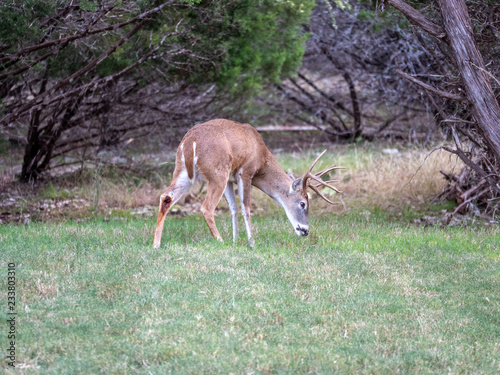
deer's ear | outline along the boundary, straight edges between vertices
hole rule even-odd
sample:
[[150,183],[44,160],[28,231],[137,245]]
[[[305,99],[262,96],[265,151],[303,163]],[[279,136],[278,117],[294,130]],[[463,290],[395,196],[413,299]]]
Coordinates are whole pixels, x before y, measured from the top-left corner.
[[294,180],[293,181],[290,187],[290,193],[295,193],[300,191],[302,187],[302,178],[298,178]]

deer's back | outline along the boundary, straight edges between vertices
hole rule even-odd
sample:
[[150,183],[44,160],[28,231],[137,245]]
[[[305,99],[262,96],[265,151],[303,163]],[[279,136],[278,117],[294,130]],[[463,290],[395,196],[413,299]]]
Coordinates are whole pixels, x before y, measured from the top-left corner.
[[204,176],[229,168],[233,174],[240,170],[250,170],[250,173],[255,173],[264,165],[270,154],[259,133],[250,125],[222,119],[215,119],[195,126],[188,131],[182,140],[177,152],[176,169],[186,167],[189,177],[192,178],[194,164]]

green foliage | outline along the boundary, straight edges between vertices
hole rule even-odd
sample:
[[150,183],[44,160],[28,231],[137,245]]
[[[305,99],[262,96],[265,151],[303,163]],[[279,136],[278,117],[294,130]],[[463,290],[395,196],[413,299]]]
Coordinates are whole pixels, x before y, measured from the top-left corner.
[[94,12],[97,10],[98,6],[97,2],[95,1],[83,0],[81,1],[80,2],[80,8],[85,11]]
[[[308,23],[311,11],[315,4],[315,0],[224,0],[220,1],[204,0],[188,0],[170,7],[158,15],[116,52],[101,63],[96,72],[101,76],[112,74],[122,69],[135,61],[152,46],[164,42],[160,50],[166,53],[180,49],[190,51],[177,57],[174,64],[166,65],[157,64],[170,77],[199,82],[214,82],[236,94],[248,94],[258,91],[264,84],[278,82],[281,78],[292,75],[300,65],[304,51],[304,44],[308,36],[303,33],[302,26]],[[7,45],[24,47],[41,42],[47,30],[42,26],[50,18],[69,5],[68,1],[31,0],[22,2],[14,0],[8,0],[0,8],[0,43]],[[54,56],[48,59],[49,76],[62,77],[74,72],[101,54],[122,36],[126,29],[90,37],[78,43],[71,43]],[[142,0],[137,2],[127,1],[120,2],[126,11],[115,16],[115,20],[123,21],[159,5],[165,1]],[[99,2],[87,0],[79,2],[84,15],[98,10]],[[60,31],[69,35],[77,31],[77,25],[56,23],[55,27],[65,27]],[[180,35],[163,40],[163,36],[176,30]],[[56,32],[45,37],[49,39],[63,34]],[[43,69],[44,65],[32,69]]]
[[55,13],[56,9],[65,1],[33,0],[3,0],[0,5],[0,43],[11,47],[10,51],[18,45],[37,41],[37,39],[43,37],[43,31],[40,27],[40,21]]
[[[375,5],[372,6],[374,7],[361,9],[356,17],[360,20],[368,23],[371,32],[376,33],[380,33],[387,29],[397,32],[400,30],[407,30],[411,27],[408,21],[400,12],[389,6],[385,10],[384,12],[377,11]],[[370,1],[362,1],[366,3]]]
[[58,78],[65,77],[77,71],[85,66],[91,58],[95,57],[96,51],[89,51],[86,46],[78,46],[71,44],[69,44],[56,55],[47,60],[46,64],[40,64],[33,69],[38,73],[43,73],[46,69],[48,77]]
[[359,20],[367,21],[371,20],[375,18],[375,12],[371,10],[367,9],[361,9],[358,14],[357,17]]
[[[65,0],[54,1],[44,0],[30,0],[26,1],[8,0],[0,4],[0,44],[8,45],[6,52],[14,52],[18,49],[27,47],[76,33],[79,31],[76,23],[65,24],[61,19],[53,24],[49,22],[51,18],[60,12],[72,2]],[[35,74],[47,71],[48,77],[64,77],[73,73],[85,65],[106,47],[113,34],[103,37],[94,37],[93,40],[88,40],[92,45],[90,46],[80,40],[76,43],[70,43],[53,56],[46,60],[36,65],[28,71]],[[94,1],[81,1],[80,8],[85,12],[93,12],[97,10],[98,3]],[[46,53],[50,49],[41,49],[31,54],[28,58],[33,59]]]
[[9,153],[9,143],[7,139],[4,139],[3,135],[0,134],[0,154],[1,156],[6,155]]
[[107,76],[119,71],[129,66],[133,62],[128,58],[122,58],[119,53],[118,55],[113,55],[104,60],[100,65],[99,63],[97,70],[100,76]]
[[237,32],[230,35],[230,39],[226,41],[227,49],[225,60],[220,72],[219,82],[223,85],[230,87],[231,91],[242,93],[260,89],[264,83],[275,83],[280,81],[280,77],[292,75],[301,64],[301,60],[304,52],[304,44],[307,38],[302,32],[302,25],[308,22],[314,1],[305,0],[297,1],[266,1],[246,0],[238,3],[236,8],[228,10],[221,26],[227,25],[236,28]]
[[[309,22],[310,13],[314,5],[314,0],[277,1],[271,0],[241,0],[237,1],[225,0],[220,2],[210,1],[193,2],[191,7],[175,7],[169,14],[168,27],[162,22],[162,29],[158,32],[164,33],[167,28],[175,29],[177,20],[183,20],[181,27],[188,31],[181,34],[171,45],[182,46],[190,46],[194,56],[199,56],[212,60],[209,65],[203,60],[186,57],[182,62],[190,62],[191,70],[173,67],[168,72],[194,82],[216,82],[234,94],[250,94],[258,91],[264,84],[278,82],[281,77],[292,75],[300,65],[304,51],[304,44],[307,38],[301,27]],[[152,41],[159,40],[154,35]]]
[[[298,239],[283,215],[275,216],[255,216],[256,248],[250,251],[244,244],[243,234],[238,244],[219,244],[211,238],[200,214],[177,220],[170,216],[165,224],[164,243],[160,249],[151,249],[153,219],[76,222],[22,226],[0,226],[0,268],[6,270],[8,261],[16,263],[19,330],[18,361],[44,374],[153,373],[264,373],[323,374],[470,373],[493,374],[498,373],[500,297],[498,244],[500,240],[499,228],[424,228],[352,214],[340,217],[328,214],[312,220],[310,237]],[[225,238],[231,237],[230,215],[226,213],[216,218]],[[6,332],[6,308],[0,311],[0,327]],[[5,294],[7,278],[0,279],[0,290]]]

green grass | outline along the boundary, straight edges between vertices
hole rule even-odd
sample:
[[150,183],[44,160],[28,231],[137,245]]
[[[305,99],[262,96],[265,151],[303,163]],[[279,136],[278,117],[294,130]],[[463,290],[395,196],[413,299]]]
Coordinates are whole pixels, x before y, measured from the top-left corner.
[[[17,359],[23,373],[70,374],[256,373],[261,374],[304,373],[359,373],[380,374],[403,373],[472,373],[495,374],[500,372],[500,229],[488,227],[460,228],[417,227],[379,215],[325,215],[312,219],[310,236],[304,239],[296,236],[283,214],[272,213],[269,217],[254,215],[253,224],[257,241],[255,249],[246,248],[243,232],[237,245],[230,244],[231,230],[230,218],[227,213],[217,217],[218,228],[228,243],[220,244],[212,240],[200,215],[167,218],[162,247],[152,250],[152,230],[156,220],[94,220],[82,223],[38,223],[27,226],[0,226],[0,233],[0,301],[0,347],[6,348],[6,273],[8,261],[17,263],[18,317]],[[2,354],[0,370],[11,373]]]

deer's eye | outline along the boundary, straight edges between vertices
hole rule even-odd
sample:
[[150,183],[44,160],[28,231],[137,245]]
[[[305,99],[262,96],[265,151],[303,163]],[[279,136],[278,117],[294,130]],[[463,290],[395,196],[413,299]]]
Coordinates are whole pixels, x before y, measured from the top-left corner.
[[304,209],[306,206],[305,202],[300,202],[301,209],[302,207]]

